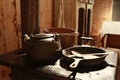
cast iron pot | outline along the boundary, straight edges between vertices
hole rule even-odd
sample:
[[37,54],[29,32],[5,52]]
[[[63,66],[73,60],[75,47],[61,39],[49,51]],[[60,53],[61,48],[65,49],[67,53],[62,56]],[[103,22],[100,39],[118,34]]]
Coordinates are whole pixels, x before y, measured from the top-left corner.
[[61,46],[59,38],[59,35],[57,34],[38,34],[27,36],[29,35],[25,34],[25,39],[24,37],[25,47],[26,45],[25,50],[26,51],[29,58],[35,60],[39,61],[52,59],[54,56],[56,51],[61,50]]
[[[69,58],[73,59],[73,62],[68,66],[71,68],[75,68],[79,65],[86,65],[87,66],[92,65],[96,65],[101,63],[105,61],[105,59],[108,54],[105,50],[98,48],[94,47],[90,47],[76,46],[77,47],[72,47],[65,49],[62,50],[62,54],[67,58]],[[92,56],[90,55],[95,56],[97,57],[91,58],[87,58],[86,60],[85,56]],[[71,52],[73,51],[76,53]]]

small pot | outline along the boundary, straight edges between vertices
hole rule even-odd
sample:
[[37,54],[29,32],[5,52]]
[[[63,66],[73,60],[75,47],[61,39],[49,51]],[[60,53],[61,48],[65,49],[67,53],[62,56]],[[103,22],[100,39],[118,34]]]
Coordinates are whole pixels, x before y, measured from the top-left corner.
[[37,34],[28,36],[26,33],[25,36],[24,41],[26,46],[25,49],[29,57],[30,58],[36,60],[41,60],[39,61],[44,60],[48,60],[53,58],[55,54],[56,51],[61,50],[61,46],[59,38],[59,35],[57,34]]

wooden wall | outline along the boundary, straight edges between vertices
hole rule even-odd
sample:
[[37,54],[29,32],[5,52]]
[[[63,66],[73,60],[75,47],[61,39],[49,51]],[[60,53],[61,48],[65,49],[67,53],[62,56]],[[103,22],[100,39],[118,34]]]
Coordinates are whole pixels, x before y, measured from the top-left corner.
[[106,21],[111,21],[112,15],[112,0],[94,0],[95,2],[93,9],[93,15],[92,24],[92,28],[91,35],[94,36],[95,40],[95,44],[98,46],[100,46],[99,42],[100,44],[100,33],[102,25],[103,22]]
[[54,0],[54,27],[61,27],[65,28],[63,27],[70,28],[76,29],[76,4],[77,0]]
[[[21,48],[21,37],[20,39],[21,31],[21,26],[20,11],[20,0],[0,0],[0,54],[3,54],[7,52],[15,50],[19,48]],[[0,80],[10,80],[9,73],[10,73],[10,69],[9,68],[4,66],[0,66]]]
[[21,47],[20,43],[21,43],[20,37],[21,33],[21,26],[20,11],[20,0],[0,0],[0,53],[3,53],[15,50],[16,49]]
[[40,3],[39,7],[40,5],[39,10],[39,23],[40,31],[43,32],[45,28],[46,29],[50,27],[53,27],[53,1],[55,0],[40,0],[39,5]]

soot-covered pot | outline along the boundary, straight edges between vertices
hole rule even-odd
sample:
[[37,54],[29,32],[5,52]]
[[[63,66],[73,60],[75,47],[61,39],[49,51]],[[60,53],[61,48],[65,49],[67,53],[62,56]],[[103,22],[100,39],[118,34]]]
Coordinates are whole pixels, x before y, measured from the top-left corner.
[[59,35],[57,34],[36,34],[28,36],[29,35],[25,34],[24,43],[25,41],[25,50],[27,53],[28,57],[32,59],[40,61],[38,60],[48,60],[53,58],[55,54],[55,52],[61,49],[61,43],[60,45]]

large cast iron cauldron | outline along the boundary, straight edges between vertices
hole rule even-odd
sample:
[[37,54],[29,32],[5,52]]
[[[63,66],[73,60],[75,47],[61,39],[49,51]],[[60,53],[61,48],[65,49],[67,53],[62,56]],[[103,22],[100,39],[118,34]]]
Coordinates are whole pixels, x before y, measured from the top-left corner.
[[70,65],[69,67],[71,68],[75,68],[79,65],[94,65],[102,63],[105,59],[105,57],[109,54],[104,50],[99,48],[93,47],[86,47],[78,46],[76,47],[72,47],[62,50],[62,54],[67,58],[73,59],[73,61]]
[[26,45],[25,49],[28,54],[28,57],[32,59],[40,61],[38,60],[47,60],[52,59],[52,58],[55,54],[55,52],[61,49],[61,43],[60,45],[59,35],[57,34],[36,34],[28,36],[29,35],[25,34],[24,43],[25,41],[25,47]]

